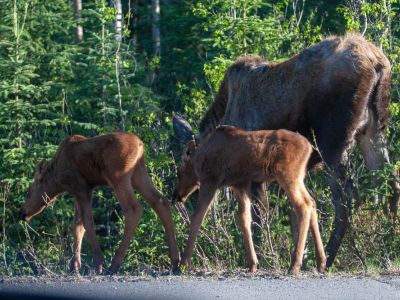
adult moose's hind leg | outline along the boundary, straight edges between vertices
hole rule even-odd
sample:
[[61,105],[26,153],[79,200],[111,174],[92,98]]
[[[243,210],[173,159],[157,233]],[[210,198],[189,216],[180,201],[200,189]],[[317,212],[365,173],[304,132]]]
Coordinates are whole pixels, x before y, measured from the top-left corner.
[[78,274],[81,267],[81,247],[82,241],[85,231],[82,218],[80,209],[78,204],[76,203],[75,202],[74,208],[75,212],[73,224],[73,230],[74,240],[73,249],[74,253],[70,263],[70,272],[75,272]]
[[116,253],[112,261],[109,271],[111,274],[116,273],[121,265],[127,249],[132,238],[134,232],[140,220],[142,214],[143,208],[137,200],[130,182],[130,178],[125,178],[121,180],[116,184],[112,184],[117,198],[124,212],[125,216],[125,221],[124,232],[122,240]]
[[317,146],[328,171],[328,180],[332,193],[332,200],[334,207],[335,214],[333,227],[328,244],[326,248],[328,256],[327,263],[327,267],[331,266],[336,256],[344,236],[349,226],[349,215],[351,208],[353,197],[358,202],[359,197],[351,179],[346,172],[349,154],[354,147],[356,133],[360,128],[365,119],[364,116],[372,89],[376,81],[376,75],[372,72],[364,72],[355,85],[354,81],[342,76],[335,78],[335,85],[331,85],[331,90],[326,90],[324,95],[318,95],[324,101],[312,108],[310,123],[311,123],[315,136]]
[[152,183],[144,166],[141,167],[141,172],[136,172],[133,177],[132,182],[134,188],[138,191],[154,210],[160,219],[165,231],[168,243],[169,249],[169,253],[171,261],[172,267],[172,273],[179,273],[179,266],[180,256],[176,240],[170,205],[167,199],[156,190]]
[[332,265],[342,242],[344,236],[350,224],[349,219],[350,206],[353,198],[358,199],[358,194],[351,179],[347,177],[346,170],[349,151],[352,150],[354,142],[354,130],[346,128],[346,119],[342,120],[339,118],[336,124],[341,124],[340,128],[332,132],[331,128],[324,127],[322,131],[316,132],[317,144],[323,160],[327,166],[328,177],[328,181],[332,194],[332,200],[335,216],[334,215],[333,228],[326,249],[328,255],[327,264],[328,269]]
[[[319,145],[323,159],[327,166],[328,172],[328,181],[332,194],[332,200],[335,216],[334,215],[333,228],[326,249],[328,255],[327,262],[327,269],[333,264],[345,234],[350,224],[349,216],[351,209],[353,199],[355,199],[356,203],[360,202],[358,193],[351,178],[350,179],[346,171],[350,152],[354,144],[354,132],[341,136],[340,133],[333,134],[333,137],[326,133],[323,140]],[[341,131],[345,132],[346,126]],[[318,136],[317,141],[318,144]]]
[[328,269],[332,265],[341,244],[344,236],[349,226],[349,215],[348,204],[350,200],[348,199],[349,195],[345,195],[345,191],[342,187],[342,183],[345,182],[344,176],[340,173],[334,173],[339,174],[334,177],[328,179],[329,184],[332,192],[332,200],[334,207],[334,213],[335,213],[333,225],[333,230],[331,233],[330,238],[326,247],[326,250],[328,254],[327,265]]

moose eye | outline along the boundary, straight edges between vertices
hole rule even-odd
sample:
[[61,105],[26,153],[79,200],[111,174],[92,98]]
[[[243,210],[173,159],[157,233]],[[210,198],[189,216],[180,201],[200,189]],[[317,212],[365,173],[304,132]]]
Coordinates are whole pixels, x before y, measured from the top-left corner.
[[26,198],[29,198],[31,195],[31,191],[29,188],[28,191],[26,193]]

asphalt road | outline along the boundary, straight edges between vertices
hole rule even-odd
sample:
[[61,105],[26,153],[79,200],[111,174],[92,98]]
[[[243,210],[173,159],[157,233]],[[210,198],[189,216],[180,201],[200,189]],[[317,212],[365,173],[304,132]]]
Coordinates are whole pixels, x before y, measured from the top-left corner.
[[297,277],[270,275],[263,275],[253,276],[165,276],[153,277],[149,276],[141,277],[64,277],[52,278],[40,277],[6,278],[0,279],[0,299],[16,298],[37,299],[135,299],[188,299],[192,300],[203,299],[286,299],[294,300],[303,299],[400,299],[400,276],[371,276],[329,275],[325,276],[303,275]]

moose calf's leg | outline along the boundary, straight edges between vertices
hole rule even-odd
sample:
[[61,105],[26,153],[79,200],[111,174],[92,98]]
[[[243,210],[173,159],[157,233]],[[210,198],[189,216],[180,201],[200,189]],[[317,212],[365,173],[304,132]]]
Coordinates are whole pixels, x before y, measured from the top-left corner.
[[243,236],[245,246],[247,255],[247,261],[250,272],[256,272],[258,263],[256,255],[254,248],[251,229],[251,220],[252,222],[251,213],[251,202],[245,190],[233,188],[236,195],[239,206],[239,210],[238,214],[239,216],[239,220]]
[[80,209],[77,203],[74,204],[75,211],[73,227],[74,242],[73,247],[74,254],[71,261],[70,266],[70,272],[75,272],[78,274],[81,267],[81,247],[82,241],[85,231],[83,224],[83,221],[81,215]]
[[316,208],[316,204],[315,202],[306,190],[302,193],[312,202],[312,207],[310,223],[310,227],[312,235],[314,240],[316,255],[317,263],[317,267],[318,271],[322,273],[325,272],[326,268],[326,258],[322,241],[319,229]]
[[164,227],[167,238],[169,249],[169,253],[171,261],[172,267],[172,273],[180,272],[179,269],[180,256],[176,240],[173,223],[171,210],[167,199],[163,198],[159,198],[154,202],[150,203],[151,207],[153,208],[160,219]]
[[167,199],[162,196],[154,187],[150,181],[150,179],[147,174],[146,174],[134,181],[134,186],[137,190],[150,205],[154,210],[160,219],[165,231],[168,243],[172,267],[172,272],[179,272],[179,268],[180,256],[177,244],[176,239],[170,206]]
[[104,265],[103,255],[99,244],[96,238],[94,226],[94,223],[92,209],[92,201],[90,192],[86,194],[82,193],[76,196],[76,200],[80,210],[83,224],[88,236],[89,242],[91,246],[93,254],[93,260],[96,268],[96,272],[100,275],[103,271],[103,263]]
[[305,198],[300,187],[299,187],[297,183],[293,183],[289,185],[283,185],[286,192],[295,211],[298,224],[298,237],[292,257],[292,262],[290,267],[289,272],[293,274],[299,274],[301,266],[309,227],[312,207],[312,205],[309,199]]
[[298,226],[298,222],[295,209],[293,208],[295,207],[289,207],[289,221],[292,238],[293,239],[295,244],[296,244],[298,240],[299,230]]
[[251,193],[251,199],[255,199],[257,201],[254,201],[255,205],[253,205],[253,218],[254,222],[260,225],[263,217],[268,214],[268,201],[266,195],[266,183],[264,182],[252,182],[250,187]]
[[115,192],[118,200],[124,212],[125,216],[125,221],[124,232],[122,240],[116,253],[112,261],[109,271],[111,274],[116,273],[121,265],[127,249],[132,238],[134,232],[136,228],[139,223],[143,210],[135,195],[130,182],[126,181],[114,187]]
[[189,235],[183,255],[182,254],[181,265],[188,266],[190,258],[192,254],[197,236],[205,216],[210,206],[216,191],[216,187],[209,187],[204,184],[200,186],[196,208],[190,224]]

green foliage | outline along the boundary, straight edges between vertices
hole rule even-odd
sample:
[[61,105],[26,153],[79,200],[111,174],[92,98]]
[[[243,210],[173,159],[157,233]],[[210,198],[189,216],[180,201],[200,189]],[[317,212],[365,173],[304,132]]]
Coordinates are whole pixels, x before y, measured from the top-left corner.
[[[342,34],[348,30],[362,31],[367,38],[383,48],[392,63],[393,76],[391,112],[392,118],[388,132],[390,151],[394,163],[400,159],[400,140],[398,136],[400,121],[399,97],[400,93],[400,4],[399,0],[373,1],[305,1],[279,0],[275,1],[225,0],[172,0],[162,4],[159,24],[161,32],[161,56],[153,55],[151,8],[146,0],[123,2],[124,16],[122,41],[116,41],[114,26],[116,11],[106,0],[84,1],[81,21],[84,31],[83,42],[77,43],[74,38],[76,21],[70,1],[0,0],[0,200],[0,273],[10,275],[67,273],[72,252],[71,224],[73,219],[73,202],[70,195],[64,195],[28,224],[19,223],[17,216],[27,188],[32,181],[35,165],[42,159],[51,158],[62,139],[69,134],[95,135],[120,130],[136,133],[145,143],[146,162],[154,184],[167,196],[171,195],[175,179],[175,156],[179,162],[180,148],[171,131],[172,112],[177,112],[186,116],[195,127],[212,101],[227,68],[238,57],[246,54],[261,55],[270,61],[283,61],[331,33]],[[398,267],[400,243],[398,227],[383,213],[391,190],[387,183],[399,169],[399,163],[386,164],[381,170],[367,172],[357,150],[349,168],[353,180],[357,183],[364,204],[351,218],[352,227],[340,251],[336,268],[342,270],[392,269]],[[229,191],[222,190],[217,198],[202,228],[192,261],[195,268],[237,269],[245,266],[246,256],[236,215],[237,205]],[[273,184],[268,191],[270,209],[259,216],[260,224],[253,224],[256,248],[261,268],[272,270],[285,269],[290,265],[290,252],[293,248],[288,217],[289,209],[286,198],[278,187]],[[140,199],[146,208],[121,270],[125,274],[145,272],[149,269],[164,270],[169,266],[168,250],[163,228],[154,212]],[[106,263],[110,263],[123,233],[124,221],[123,213],[109,187],[95,190],[93,206],[97,233],[104,252]],[[321,228],[325,243],[329,237],[333,215],[330,192],[324,173],[308,176],[307,184],[318,203]],[[193,201],[172,211],[181,251],[187,237],[187,218],[194,210],[196,197],[192,195]],[[93,272],[90,245],[85,238],[83,245],[83,275]],[[314,250],[309,246],[305,268],[314,266]]]

